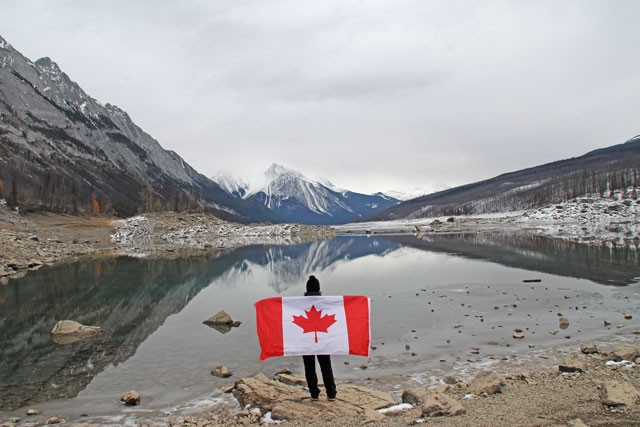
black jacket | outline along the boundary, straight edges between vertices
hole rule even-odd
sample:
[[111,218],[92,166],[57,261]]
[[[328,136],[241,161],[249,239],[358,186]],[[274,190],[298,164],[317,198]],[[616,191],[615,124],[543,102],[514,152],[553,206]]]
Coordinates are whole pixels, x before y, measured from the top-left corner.
[[317,291],[312,291],[308,292],[306,292],[305,291],[304,296],[320,296],[322,295],[321,292]]

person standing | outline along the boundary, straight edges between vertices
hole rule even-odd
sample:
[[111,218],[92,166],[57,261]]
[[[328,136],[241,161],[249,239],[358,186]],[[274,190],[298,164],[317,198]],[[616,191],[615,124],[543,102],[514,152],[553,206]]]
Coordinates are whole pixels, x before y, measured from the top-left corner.
[[[337,392],[332,369],[330,355],[317,355],[327,396],[329,401],[335,401]],[[316,356],[312,355],[304,355],[303,359],[305,371],[305,375],[309,391],[313,400],[318,400],[320,392],[318,385],[318,380],[316,372],[316,366],[315,362]],[[306,289],[305,296],[321,296],[319,280],[312,274],[306,284]]]

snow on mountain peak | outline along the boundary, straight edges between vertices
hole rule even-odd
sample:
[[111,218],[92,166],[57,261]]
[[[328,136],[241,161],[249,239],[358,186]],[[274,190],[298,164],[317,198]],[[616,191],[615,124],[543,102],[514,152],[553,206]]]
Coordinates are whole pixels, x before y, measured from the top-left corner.
[[228,171],[222,170],[210,178],[215,182],[224,190],[231,195],[242,198],[246,195],[249,185],[243,180],[238,176]]
[[38,67],[41,72],[53,74],[60,74],[61,70],[57,64],[48,57],[43,57],[35,61],[35,63]]
[[1,35],[0,37],[0,48],[3,49],[8,49],[12,47]]
[[280,165],[273,163],[267,170],[265,173],[266,182],[267,186],[276,181],[283,179],[283,177],[290,177],[290,179],[296,179],[307,180],[307,178],[299,172],[294,170],[288,169]]

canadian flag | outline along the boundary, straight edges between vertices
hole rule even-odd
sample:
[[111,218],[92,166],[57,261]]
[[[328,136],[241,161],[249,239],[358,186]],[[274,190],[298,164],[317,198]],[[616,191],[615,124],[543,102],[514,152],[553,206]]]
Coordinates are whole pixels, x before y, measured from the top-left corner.
[[370,344],[370,298],[362,296],[306,296],[302,297],[274,297],[261,300],[255,303],[258,336],[261,348],[260,361],[276,356],[285,356],[341,354],[368,356]]

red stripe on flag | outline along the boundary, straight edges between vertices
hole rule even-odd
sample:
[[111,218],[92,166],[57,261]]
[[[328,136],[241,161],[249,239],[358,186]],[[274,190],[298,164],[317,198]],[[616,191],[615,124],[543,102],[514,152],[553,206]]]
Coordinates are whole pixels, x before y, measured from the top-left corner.
[[284,355],[282,320],[282,297],[274,297],[261,300],[255,303],[257,332],[261,348],[260,362],[261,361],[271,357]]
[[347,323],[347,328],[349,344],[349,354],[365,356],[369,356],[370,340],[369,309],[369,298],[362,296],[344,296],[344,306]]

